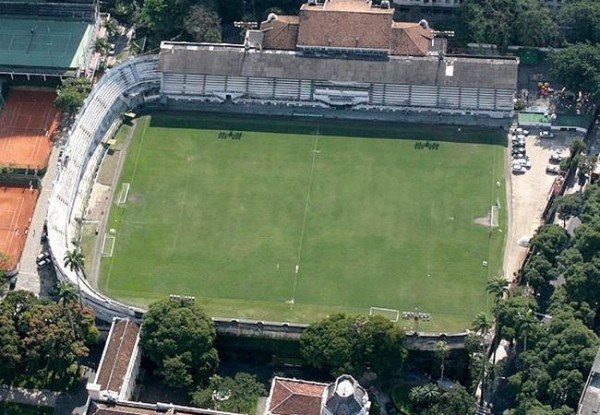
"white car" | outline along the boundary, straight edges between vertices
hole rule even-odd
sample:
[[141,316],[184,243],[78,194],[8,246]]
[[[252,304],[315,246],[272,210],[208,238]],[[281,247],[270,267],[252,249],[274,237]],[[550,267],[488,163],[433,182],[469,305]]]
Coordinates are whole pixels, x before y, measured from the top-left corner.
[[551,131],[543,130],[539,133],[540,138],[553,138],[554,136],[554,135]]
[[512,168],[512,172],[515,174],[521,174],[526,172],[526,168],[522,165],[517,163],[513,163]]
[[532,165],[531,161],[528,156],[524,158],[515,158],[513,161],[513,166],[516,164],[520,165],[526,168],[526,169],[530,169]]

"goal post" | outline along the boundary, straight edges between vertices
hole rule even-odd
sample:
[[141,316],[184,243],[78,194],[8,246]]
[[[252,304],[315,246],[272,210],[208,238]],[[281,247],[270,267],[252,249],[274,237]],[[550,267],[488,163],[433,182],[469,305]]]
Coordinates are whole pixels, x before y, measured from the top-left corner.
[[122,205],[126,203],[128,195],[130,188],[130,183],[122,183],[121,189],[117,200],[117,205]]
[[381,315],[382,316],[388,319],[393,322],[398,322],[400,314],[399,310],[395,309],[379,307],[370,307],[369,312],[369,316]]
[[114,247],[116,239],[116,237],[112,235],[107,235],[105,234],[102,246],[102,256],[105,257],[112,257],[114,252]]

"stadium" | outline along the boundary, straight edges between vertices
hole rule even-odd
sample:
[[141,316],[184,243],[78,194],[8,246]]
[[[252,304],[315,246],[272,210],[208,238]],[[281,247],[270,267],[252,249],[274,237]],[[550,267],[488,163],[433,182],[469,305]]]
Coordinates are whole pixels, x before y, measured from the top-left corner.
[[[477,202],[478,211],[468,212],[467,223],[481,217],[486,226],[469,225],[478,237],[464,236],[471,244],[466,251],[482,245],[487,254],[473,253],[468,271],[472,276],[459,282],[480,291],[477,297],[457,296],[453,308],[472,302],[474,307],[457,318],[436,311],[434,327],[456,329],[472,318],[472,310],[486,308],[485,282],[490,273],[499,271],[503,239],[495,227],[502,229],[501,208],[505,203],[502,130],[445,128],[441,124],[504,126],[511,122],[513,94],[516,86],[517,60],[445,55],[443,35],[430,29],[425,22],[410,24],[393,22],[391,10],[360,1],[334,0],[303,5],[299,17],[271,16],[257,31],[248,31],[245,45],[217,45],[163,42],[159,56],[142,56],[125,62],[111,69],[98,81],[69,132],[66,153],[56,178],[47,216],[49,244],[59,278],[81,284],[86,303],[94,307],[99,318],[109,320],[115,316],[141,317],[144,304],[130,300],[134,295],[114,295],[109,286],[104,295],[63,265],[62,257],[79,243],[81,222],[85,220],[90,193],[110,140],[121,125],[123,112],[139,108],[152,114],[138,122],[173,140],[196,134],[207,149],[219,140],[219,134],[242,133],[239,149],[248,142],[279,158],[295,154],[293,149],[277,153],[276,146],[301,144],[312,161],[333,149],[342,157],[350,157],[348,147],[365,145],[365,155],[382,157],[393,153],[414,155],[420,149],[437,149],[442,157],[437,159],[441,166],[431,180],[442,183],[437,194],[483,168],[486,190]],[[384,300],[368,299],[357,305],[329,302],[330,306],[316,314],[388,308],[397,314],[421,305],[428,292],[438,291],[438,297],[428,300],[433,305],[455,281],[432,279],[422,286],[418,282],[403,289],[409,295],[404,302],[389,304]],[[281,299],[273,314],[262,315],[259,309],[272,307],[259,297],[253,306],[259,312],[238,316],[237,309],[243,301],[225,293],[230,298],[211,310],[223,311],[222,318],[251,317],[260,320],[272,319],[281,310],[301,307],[292,295]],[[203,299],[201,290],[188,293],[184,286],[161,272],[164,289],[160,294],[194,295]],[[334,186],[353,164],[333,163],[330,175],[315,175],[315,184],[327,176],[322,185]],[[415,276],[417,282],[445,268],[456,252],[446,246],[437,257],[444,258],[431,272]],[[328,275],[323,275],[304,288],[306,298],[322,295]],[[462,162],[450,184],[442,180],[450,159]],[[351,186],[368,166],[362,159],[343,185]],[[447,222],[439,233],[448,241],[463,230]],[[120,183],[130,183],[129,200],[124,196],[125,209],[130,209],[132,196],[139,192],[134,181],[122,177]],[[455,202],[448,198],[441,213],[433,215],[453,222],[457,216],[447,211]],[[403,121],[435,123],[437,132],[426,126],[413,131]],[[289,200],[300,207],[306,219],[307,195]],[[428,162],[409,172],[413,175],[436,171]],[[355,285],[359,292],[369,287],[355,278],[344,282],[346,287]],[[304,137],[289,137],[271,146],[285,128],[288,135],[295,131]],[[203,114],[179,116],[170,114],[183,110],[203,110]],[[335,36],[349,31],[348,24],[363,31],[355,36]],[[301,272],[298,261],[287,264],[292,276]],[[375,24],[382,28],[378,40],[368,36]],[[214,280],[211,287],[235,288],[235,279],[223,285]],[[269,292],[275,280],[264,280],[261,292]],[[328,296],[340,292],[340,286],[329,283]],[[282,315],[282,320],[303,321],[297,314]],[[317,31],[313,24],[322,18],[327,30]],[[326,258],[315,260],[326,271],[330,266]],[[340,128],[340,119],[356,121],[347,128]],[[389,159],[393,166],[415,158]],[[115,261],[121,236],[116,228]],[[136,130],[133,140],[149,137]],[[425,221],[429,228],[436,225],[428,215]],[[122,186],[112,190],[119,201]],[[361,254],[357,251],[349,251],[349,259]],[[406,266],[401,262],[392,262],[397,269]],[[387,266],[377,272],[384,274],[391,270]],[[406,191],[419,192],[419,187]]]

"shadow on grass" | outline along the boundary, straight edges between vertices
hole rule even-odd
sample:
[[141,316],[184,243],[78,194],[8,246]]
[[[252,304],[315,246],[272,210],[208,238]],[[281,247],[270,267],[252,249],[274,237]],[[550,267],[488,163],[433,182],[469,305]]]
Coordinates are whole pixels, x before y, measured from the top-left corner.
[[150,127],[165,128],[178,128],[229,131],[244,131],[311,135],[318,134],[326,136],[342,136],[372,138],[401,139],[499,145],[507,146],[506,132],[500,128],[437,125],[355,120],[343,120],[319,118],[246,115],[219,114],[196,112],[180,112],[166,113],[152,113]]

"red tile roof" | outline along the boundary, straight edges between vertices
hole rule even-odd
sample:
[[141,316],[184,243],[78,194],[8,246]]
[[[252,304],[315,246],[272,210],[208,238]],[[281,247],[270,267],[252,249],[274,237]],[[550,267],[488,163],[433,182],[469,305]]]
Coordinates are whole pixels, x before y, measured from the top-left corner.
[[291,50],[295,50],[298,36],[299,20],[298,16],[286,16],[277,16],[276,20],[262,22],[260,28],[264,33],[263,47],[268,49]]
[[400,55],[423,56],[428,54],[433,36],[433,31],[429,28],[424,28],[417,23],[394,22],[392,28],[390,55]]
[[[330,10],[317,7],[313,8],[307,6],[300,9],[300,23],[297,43],[299,47],[305,46],[348,48],[378,49],[389,50],[390,41],[393,13],[392,9],[376,9],[378,12],[336,9]],[[358,3],[363,4],[363,0]]]
[[105,348],[105,352],[98,371],[96,383],[102,386],[100,390],[110,390],[119,393],[123,383],[140,329],[139,325],[129,320],[116,320],[114,321],[110,337]]
[[285,415],[320,415],[321,403],[326,384],[281,378],[276,377],[273,382],[271,393],[269,400],[270,404],[268,410],[270,414]]

